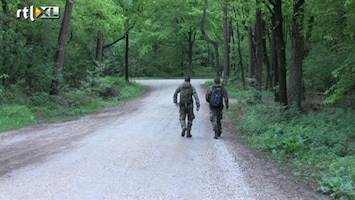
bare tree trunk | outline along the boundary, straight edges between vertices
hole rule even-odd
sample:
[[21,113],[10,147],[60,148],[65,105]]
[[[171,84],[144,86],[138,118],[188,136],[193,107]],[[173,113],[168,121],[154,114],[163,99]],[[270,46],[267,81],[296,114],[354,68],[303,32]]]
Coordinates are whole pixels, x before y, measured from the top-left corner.
[[263,30],[262,13],[261,9],[259,7],[260,1],[258,0],[256,0],[257,4],[256,19],[256,64],[256,83],[257,81],[256,89],[258,92],[256,96],[256,101],[260,102],[262,99],[262,94],[261,96],[262,88],[262,68],[264,55],[263,48]]
[[201,28],[202,38],[209,43],[213,45],[215,53],[215,74],[216,76],[220,76],[219,57],[219,52],[218,45],[219,45],[217,41],[212,40],[207,34],[205,28],[206,15],[206,11],[208,6],[208,0],[205,0],[204,3],[203,13],[201,21]]
[[282,5],[282,0],[276,0],[275,3],[274,9],[275,17],[275,30],[277,47],[278,55],[278,64],[279,84],[279,97],[280,103],[283,107],[288,105],[287,97],[286,76],[286,60],[285,47],[285,43],[283,33],[283,26]]
[[126,32],[126,36],[125,39],[126,37],[125,52],[125,80],[128,84],[129,80],[129,62],[128,57],[129,59],[128,55],[129,56],[128,54],[129,50],[129,31]]
[[224,30],[224,67],[223,80],[223,84],[226,85],[228,84],[228,81],[230,73],[230,34],[229,29],[230,29],[229,25],[228,14],[228,0],[224,0],[223,12]]
[[74,0],[66,0],[65,11],[62,23],[59,37],[58,42],[58,47],[56,59],[56,68],[54,80],[52,80],[51,90],[50,94],[54,95],[58,95],[61,89],[64,61],[66,42],[68,36],[72,14],[74,4]]
[[102,62],[103,56],[104,39],[104,34],[100,32],[99,31],[97,38],[97,42],[96,57],[96,61],[101,62]]
[[306,0],[298,0],[295,4],[293,9],[292,28],[292,36],[291,57],[289,85],[288,95],[289,105],[296,106],[297,109],[301,111],[303,110],[301,105],[302,97],[302,67],[304,56],[304,37],[302,32],[303,28],[304,16],[304,10],[303,6]]
[[275,14],[274,10],[271,11],[272,17],[271,15],[272,21],[272,27],[270,45],[270,63],[272,72],[271,73],[272,78],[273,76],[273,81],[272,85],[274,93],[274,100],[275,102],[279,102],[279,92],[277,88],[275,87],[279,85],[278,65],[278,60],[277,49],[276,38],[275,25],[276,23],[275,18]]
[[279,72],[277,51],[276,42],[276,35],[274,27],[275,27],[275,15],[273,12],[272,16],[273,15],[272,29],[270,45],[270,63],[272,70],[271,74],[272,74],[273,79],[273,83],[274,99],[275,102],[279,102],[280,100],[279,93],[278,89],[275,89],[275,87],[279,85]]
[[270,64],[269,57],[267,52],[266,39],[265,35],[267,35],[269,39],[269,34],[266,27],[266,23],[263,19],[263,43],[262,41],[263,49],[264,56],[263,57],[263,61],[266,66],[266,75],[265,86],[265,90],[267,90],[271,89],[272,85],[272,81],[271,70]]
[[249,59],[248,78],[255,78],[255,49],[254,38],[253,29],[254,28],[250,27],[248,29],[249,48]]
[[246,89],[245,76],[243,62],[243,60],[241,46],[241,38],[242,40],[239,28],[239,26],[237,23],[237,32],[238,44],[237,42],[238,50],[239,64],[241,71],[241,77],[244,91]]
[[[193,47],[195,40],[196,34],[196,30],[195,30],[191,28],[190,29],[188,32],[187,36],[185,36],[188,42],[188,67],[187,72],[189,75],[193,75],[194,74],[193,65]],[[186,35],[185,33],[184,35]]]

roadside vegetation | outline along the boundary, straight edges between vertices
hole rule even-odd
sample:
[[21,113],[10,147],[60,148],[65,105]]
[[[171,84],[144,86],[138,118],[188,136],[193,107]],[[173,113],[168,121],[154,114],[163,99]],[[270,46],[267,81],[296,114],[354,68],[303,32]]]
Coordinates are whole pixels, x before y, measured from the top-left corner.
[[[309,102],[313,102],[310,104],[304,103],[305,110],[302,114],[299,110],[293,108],[283,109],[278,104],[273,102],[273,94],[268,92],[263,92],[263,102],[259,103],[255,103],[254,99],[256,92],[255,90],[244,90],[234,86],[227,86],[230,96],[238,99],[237,103],[233,105],[231,115],[238,122],[237,129],[242,133],[241,137],[242,141],[260,150],[267,152],[274,159],[284,166],[290,167],[295,175],[311,183],[318,183],[318,191],[329,195],[337,199],[350,200],[355,199],[355,125],[354,127],[355,112],[348,108],[339,106],[335,107],[331,106],[321,106],[321,102],[315,103],[315,97],[310,97]],[[313,104],[319,105],[316,108]]]
[[0,131],[2,131],[46,122],[48,123],[53,122],[73,120],[85,114],[92,113],[101,109],[120,104],[121,103],[144,93],[145,89],[142,85],[132,82],[126,83],[123,78],[111,77],[104,77],[91,82],[83,83],[83,87],[78,89],[70,88],[65,89],[60,95],[50,95],[47,93],[39,92],[29,95],[25,95],[21,90],[14,88],[7,90],[6,94],[1,94],[0,114]]

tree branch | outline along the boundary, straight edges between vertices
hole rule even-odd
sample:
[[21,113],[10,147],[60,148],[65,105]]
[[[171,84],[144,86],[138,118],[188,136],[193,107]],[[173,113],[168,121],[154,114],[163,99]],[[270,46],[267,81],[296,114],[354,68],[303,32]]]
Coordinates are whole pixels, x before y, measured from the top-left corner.
[[127,33],[132,29],[133,29],[133,26],[131,26],[125,33],[124,35],[113,42],[109,44],[104,45],[103,47],[104,49],[109,47],[117,43],[125,38]]

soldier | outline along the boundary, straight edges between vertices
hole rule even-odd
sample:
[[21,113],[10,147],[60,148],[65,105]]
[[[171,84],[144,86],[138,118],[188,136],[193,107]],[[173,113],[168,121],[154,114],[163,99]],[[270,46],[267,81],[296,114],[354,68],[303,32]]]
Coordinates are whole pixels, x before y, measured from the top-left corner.
[[[187,132],[187,137],[192,137],[191,132],[192,122],[195,117],[193,110],[193,100],[192,96],[193,96],[196,102],[196,110],[199,111],[200,105],[199,99],[195,88],[190,82],[190,77],[186,76],[183,83],[177,88],[175,92],[173,97],[173,101],[180,110],[179,109],[180,116],[179,118],[182,130],[181,135],[183,137],[185,136],[186,130]],[[179,92],[179,104],[177,101],[177,96]],[[188,120],[186,126],[186,115]]]
[[214,132],[215,132],[214,139],[218,139],[222,133],[221,120],[223,116],[223,107],[224,107],[223,103],[223,99],[224,99],[224,103],[227,111],[229,106],[228,94],[224,87],[220,85],[220,78],[216,77],[214,80],[215,85],[208,89],[208,90],[205,97],[207,102],[209,103],[210,113],[210,120],[212,124]]

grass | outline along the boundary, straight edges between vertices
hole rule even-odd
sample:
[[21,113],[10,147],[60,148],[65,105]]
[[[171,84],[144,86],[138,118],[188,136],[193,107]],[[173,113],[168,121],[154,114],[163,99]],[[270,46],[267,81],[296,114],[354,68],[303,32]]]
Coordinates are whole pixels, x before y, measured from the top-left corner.
[[0,125],[1,129],[10,129],[23,126],[35,124],[37,122],[36,121],[33,115],[29,109],[25,106],[19,105],[12,105],[10,106],[0,106],[0,114],[1,112]]
[[[110,77],[105,79],[101,85],[97,88],[88,87],[74,90],[67,90],[59,96],[55,96],[44,93],[37,93],[29,97],[25,97],[17,100],[12,98],[7,100],[8,103],[0,105],[0,131],[18,128],[45,122],[48,123],[62,121],[66,121],[76,119],[85,114],[92,113],[108,107],[120,104],[133,98],[142,95],[145,91],[145,87],[134,82],[126,83],[123,79]],[[9,97],[16,96],[16,95],[10,93]],[[105,90],[105,94],[101,92]]]

